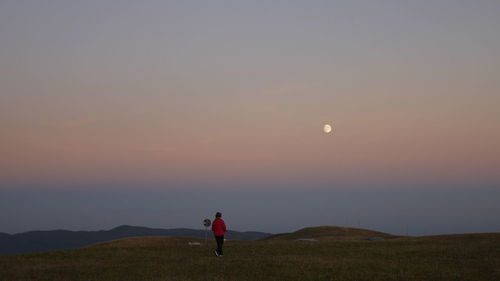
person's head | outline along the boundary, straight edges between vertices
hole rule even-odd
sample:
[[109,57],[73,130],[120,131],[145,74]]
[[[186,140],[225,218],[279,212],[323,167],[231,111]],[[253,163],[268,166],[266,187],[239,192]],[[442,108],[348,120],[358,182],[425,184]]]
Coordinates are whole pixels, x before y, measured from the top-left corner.
[[222,216],[223,215],[219,212],[218,211],[215,215],[216,218],[221,218]]

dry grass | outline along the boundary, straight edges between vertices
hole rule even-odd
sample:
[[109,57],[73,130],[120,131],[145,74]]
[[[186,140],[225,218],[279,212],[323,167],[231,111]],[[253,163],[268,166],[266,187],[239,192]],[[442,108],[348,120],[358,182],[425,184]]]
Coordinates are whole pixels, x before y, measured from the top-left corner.
[[479,234],[481,235],[442,236],[419,238],[404,238],[382,241],[340,241],[298,242],[286,240],[271,240],[251,242],[227,241],[225,248],[226,256],[222,258],[213,257],[214,242],[210,240],[209,246],[189,246],[188,241],[204,241],[195,239],[158,237],[132,238],[112,241],[79,249],[26,255],[0,256],[0,280],[87,280],[246,280],[424,280],[500,280],[500,234]]

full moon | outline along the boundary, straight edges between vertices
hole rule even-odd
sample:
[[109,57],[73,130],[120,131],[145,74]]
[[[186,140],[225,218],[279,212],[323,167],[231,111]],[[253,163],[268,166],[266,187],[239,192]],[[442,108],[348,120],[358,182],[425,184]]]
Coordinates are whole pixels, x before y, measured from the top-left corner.
[[324,132],[326,133],[330,133],[332,130],[332,126],[328,124],[325,124],[323,128]]

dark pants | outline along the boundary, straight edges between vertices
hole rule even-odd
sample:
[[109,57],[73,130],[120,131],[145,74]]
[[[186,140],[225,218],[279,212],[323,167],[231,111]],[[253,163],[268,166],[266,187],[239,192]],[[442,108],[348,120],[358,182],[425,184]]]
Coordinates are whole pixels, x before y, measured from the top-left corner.
[[219,255],[223,255],[223,247],[224,239],[224,235],[220,236],[215,236],[215,239],[217,244],[217,248],[216,250]]

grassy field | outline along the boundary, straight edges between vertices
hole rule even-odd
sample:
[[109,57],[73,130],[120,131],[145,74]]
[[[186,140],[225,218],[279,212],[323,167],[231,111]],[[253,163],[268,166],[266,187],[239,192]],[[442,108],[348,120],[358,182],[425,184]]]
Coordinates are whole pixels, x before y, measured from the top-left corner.
[[0,280],[86,280],[177,280],[352,280],[500,280],[500,233],[490,234],[461,235],[414,238],[398,238],[382,241],[368,241],[328,240],[316,242],[300,242],[276,239],[249,242],[233,241],[226,241],[224,258],[216,258],[213,254],[214,243],[211,239],[209,246],[189,246],[187,242],[201,240],[185,238],[151,237],[131,238],[107,242],[80,249],[23,255],[0,255]]

